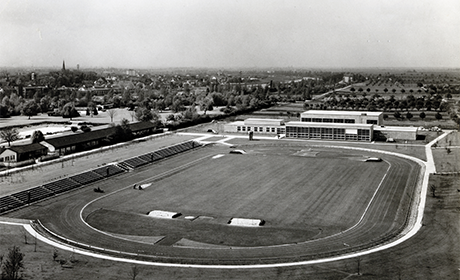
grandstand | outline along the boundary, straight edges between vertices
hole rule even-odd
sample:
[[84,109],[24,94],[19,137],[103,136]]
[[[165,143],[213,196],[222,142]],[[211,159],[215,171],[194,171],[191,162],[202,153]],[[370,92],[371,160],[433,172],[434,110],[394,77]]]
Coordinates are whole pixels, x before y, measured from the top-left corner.
[[130,158],[122,162],[117,163],[104,166],[68,177],[51,182],[7,196],[0,197],[0,213],[15,209],[33,202],[36,202],[46,198],[78,188],[82,187],[115,175],[144,166],[145,165],[201,146],[193,141],[186,142],[167,147],[135,157]]
[[12,195],[14,197],[26,204],[34,202],[54,195],[54,193],[41,186],[37,187],[19,192]]
[[82,185],[90,184],[90,183],[103,179],[103,177],[96,173],[92,171],[87,171],[89,172],[80,173],[69,178],[77,182]]
[[23,203],[17,199],[11,196],[0,197],[0,212],[5,212],[9,210],[17,208],[24,205],[24,203]]
[[48,183],[43,185],[44,188],[56,194],[64,192],[81,186],[82,185],[78,183],[69,178],[66,178]]

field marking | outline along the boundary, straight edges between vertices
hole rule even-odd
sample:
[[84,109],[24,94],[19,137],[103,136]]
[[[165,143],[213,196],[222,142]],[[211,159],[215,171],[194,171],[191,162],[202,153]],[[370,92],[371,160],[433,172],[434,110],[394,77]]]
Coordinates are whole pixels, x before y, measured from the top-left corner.
[[[126,239],[112,235],[112,234],[102,231],[93,227],[86,222],[83,217],[83,211],[91,204],[101,199],[117,193],[125,190],[128,189],[132,188],[132,186],[128,186],[102,196],[95,199],[91,201],[84,205],[84,206],[80,211],[80,220],[88,227],[93,230],[103,234],[109,236],[121,239],[126,240]],[[188,168],[198,162],[210,157],[210,155],[203,157],[192,161],[185,164],[172,169],[153,176],[140,181],[139,183],[141,182],[145,182],[157,179],[168,175],[169,174],[174,173],[182,169]],[[128,240],[131,241],[133,240]]]
[[322,263],[347,259],[361,256],[388,249],[397,245],[407,240],[416,234],[422,226],[422,222],[426,200],[428,185],[429,174],[435,171],[433,158],[431,152],[431,147],[434,143],[434,141],[426,145],[427,162],[414,157],[398,153],[359,148],[354,149],[367,150],[377,152],[390,154],[412,160],[422,166],[421,172],[424,172],[422,182],[418,182],[413,200],[414,206],[414,218],[411,214],[407,233],[401,235],[400,238],[386,244],[377,246],[366,250],[354,253],[346,254],[328,258],[306,261],[271,264],[245,265],[208,265],[186,264],[168,263],[141,261],[125,258],[108,256],[84,250],[64,244],[56,242],[41,235],[36,232],[31,225],[20,224],[32,235],[44,242],[53,246],[69,251],[93,257],[109,260],[136,264],[168,267],[195,268],[228,269],[242,269],[265,268],[284,267],[306,265]]
[[220,154],[213,156],[212,159],[216,159],[224,156],[224,154]]

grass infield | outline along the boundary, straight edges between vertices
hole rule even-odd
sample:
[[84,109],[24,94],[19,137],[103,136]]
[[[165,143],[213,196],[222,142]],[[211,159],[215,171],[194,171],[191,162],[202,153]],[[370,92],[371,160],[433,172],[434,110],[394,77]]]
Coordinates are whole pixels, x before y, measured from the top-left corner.
[[[171,245],[181,240],[192,240],[198,243],[233,246],[264,246],[299,242],[323,237],[348,229],[358,222],[389,166],[388,162],[363,162],[364,157],[376,155],[358,151],[319,149],[299,145],[287,147],[248,146],[244,155],[228,154],[229,147],[206,149],[195,152],[208,157],[198,163],[170,176],[144,180],[153,184],[142,191],[129,188],[91,204],[92,211],[86,218],[87,222],[101,230],[117,234],[147,236],[166,236],[164,245]],[[237,227],[226,224],[231,217],[261,219],[265,221],[265,226],[255,228]],[[145,215],[151,210],[163,210],[183,213],[180,217],[172,220],[152,218]],[[185,219],[186,216],[198,217],[193,220]],[[225,156],[213,158],[217,153]]]

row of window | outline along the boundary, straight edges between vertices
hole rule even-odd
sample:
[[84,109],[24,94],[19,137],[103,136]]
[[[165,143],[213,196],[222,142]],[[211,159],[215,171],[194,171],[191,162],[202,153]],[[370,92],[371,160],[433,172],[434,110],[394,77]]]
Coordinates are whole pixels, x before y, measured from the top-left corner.
[[[341,119],[323,118],[301,118],[301,121],[304,122],[326,123],[355,123],[355,120],[353,119]],[[379,122],[376,120],[366,120],[366,123],[369,124],[376,124]]]
[[6,162],[15,161],[16,158],[15,155],[10,155],[12,156],[0,157],[0,162]]
[[303,122],[307,122],[324,123],[355,123],[355,120],[353,119],[341,119],[323,118],[301,118],[302,123]]
[[320,139],[348,140],[371,141],[370,130],[364,129],[358,129],[356,133],[347,133],[346,129],[342,128],[329,128],[307,127],[296,127],[286,126],[286,137],[291,138],[297,138]]
[[285,129],[281,127],[276,128],[274,127],[253,127],[247,126],[249,127],[243,126],[237,126],[237,132],[244,132],[248,131],[271,133],[284,133]]

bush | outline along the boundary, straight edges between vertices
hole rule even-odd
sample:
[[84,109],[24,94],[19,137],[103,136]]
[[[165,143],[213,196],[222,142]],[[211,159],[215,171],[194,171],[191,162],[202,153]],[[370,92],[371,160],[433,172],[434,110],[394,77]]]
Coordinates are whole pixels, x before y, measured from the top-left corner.
[[85,125],[83,125],[79,128],[84,132],[88,132],[91,131],[91,128]]

